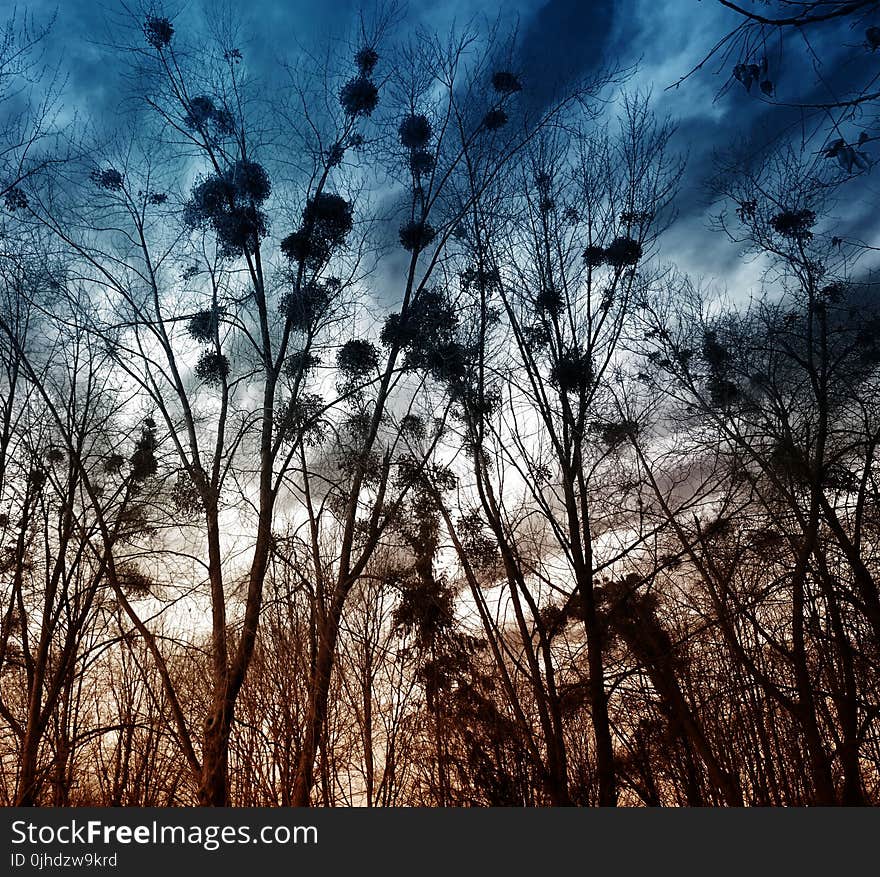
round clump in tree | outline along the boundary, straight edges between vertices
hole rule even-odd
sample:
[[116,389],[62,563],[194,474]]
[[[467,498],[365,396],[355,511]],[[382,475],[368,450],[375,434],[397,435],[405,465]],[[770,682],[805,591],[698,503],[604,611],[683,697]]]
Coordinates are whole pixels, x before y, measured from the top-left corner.
[[27,483],[34,491],[39,492],[45,484],[47,476],[43,469],[35,467],[30,470],[27,477]]
[[331,300],[336,285],[331,281],[326,281],[322,283],[308,283],[284,295],[279,302],[279,310],[290,322],[291,329],[295,331],[305,333],[314,327],[316,323],[325,312]]
[[223,213],[216,218],[213,224],[224,255],[229,256],[237,256],[244,252],[254,252],[259,239],[265,236],[268,230],[266,217],[264,213],[252,206],[248,205]]
[[650,222],[653,217],[653,212],[646,210],[634,210],[621,212],[620,219],[622,223],[640,225]]
[[12,212],[21,209],[26,209],[29,205],[29,201],[25,193],[20,189],[14,186],[7,189],[3,196],[6,209]]
[[215,216],[229,210],[235,195],[227,179],[219,175],[212,175],[196,184],[192,191],[191,196],[184,209],[184,221],[194,227],[207,223],[212,223]]
[[493,108],[484,116],[482,124],[484,128],[490,131],[494,131],[499,129],[508,123],[508,115],[502,108]]
[[341,372],[350,377],[361,377],[376,369],[379,362],[378,352],[373,344],[367,340],[353,339],[346,342],[337,353],[337,365]]
[[302,228],[286,236],[281,242],[280,247],[283,254],[290,260],[302,263],[306,263],[315,260],[316,254],[307,231]]
[[96,170],[92,172],[91,177],[92,181],[99,187],[109,191],[118,191],[122,189],[124,181],[121,173],[113,168],[109,168],[101,170]]
[[314,446],[322,440],[325,430],[325,422],[322,416],[326,406],[322,397],[316,394],[306,394],[295,399],[291,399],[279,405],[276,412],[275,425],[279,436],[287,442],[299,438],[307,445]]
[[329,193],[321,193],[308,200],[303,212],[303,222],[300,229],[287,236],[281,243],[282,253],[292,260],[317,266],[327,261],[333,250],[343,244],[353,225],[353,208],[350,202],[337,194]]
[[202,130],[209,124],[213,124],[217,131],[223,134],[231,134],[235,129],[234,120],[230,112],[222,107],[218,107],[213,99],[205,94],[190,98],[187,112],[183,119],[184,125],[191,129]]
[[411,252],[418,252],[429,246],[436,236],[436,230],[428,223],[421,221],[413,221],[401,227],[399,231],[399,238],[402,246],[407,250]]
[[158,462],[155,456],[158,445],[155,422],[152,418],[147,418],[144,422],[139,439],[135,442],[135,449],[130,459],[131,467],[131,477],[133,481],[140,482],[156,474],[158,470]]
[[[400,602],[393,612],[392,620],[395,630],[400,630],[413,634],[416,641],[423,648],[438,640],[444,631],[452,627],[454,620],[454,592],[444,580],[426,581],[415,579],[402,583]],[[422,670],[429,696],[435,696],[438,691],[450,687],[446,676],[447,668],[439,661],[426,662]]]
[[730,345],[730,341],[719,337],[718,333],[714,330],[705,330],[703,339],[702,352],[703,359],[708,367],[708,374],[706,378],[706,385],[712,405],[718,407],[726,408],[738,401],[741,394],[738,385],[730,379],[733,375],[731,371],[735,361],[734,350]]
[[248,198],[258,204],[263,203],[269,196],[271,192],[271,184],[266,170],[259,163],[243,160],[232,163],[228,176],[232,188],[239,197]]
[[550,381],[562,391],[566,393],[579,393],[584,391],[592,384],[594,377],[594,370],[592,360],[588,355],[573,349],[563,354],[552,367],[550,373]]
[[400,421],[400,429],[403,434],[414,440],[419,440],[424,439],[427,433],[426,426],[423,418],[413,414],[406,414]]
[[538,309],[552,315],[560,314],[564,304],[562,295],[559,289],[551,285],[548,285],[541,289],[536,296],[535,303]]
[[731,366],[733,359],[733,354],[726,344],[718,337],[718,332],[713,329],[708,329],[704,331],[702,347],[703,358],[713,373],[719,374],[723,373]]
[[143,28],[145,37],[149,45],[158,50],[160,50],[170,44],[174,33],[174,28],[169,19],[152,15],[147,17]]
[[104,462],[104,471],[108,473],[118,473],[125,462],[125,458],[119,453],[110,454]]
[[54,464],[62,462],[65,458],[65,454],[63,450],[56,447],[52,447],[47,451],[46,456],[48,462]]
[[472,288],[485,289],[498,287],[501,282],[501,276],[497,267],[481,268],[477,266],[470,266],[460,273],[460,279],[464,288]]
[[211,97],[204,95],[199,95],[190,99],[187,113],[183,120],[185,125],[190,128],[197,128],[204,124],[212,118],[216,110],[214,102]]
[[368,77],[374,70],[379,59],[379,55],[373,47],[365,46],[356,53],[354,60],[361,74]]
[[522,90],[522,84],[516,75],[509,71],[496,71],[492,77],[492,85],[495,91],[504,95],[511,94]]
[[426,371],[437,381],[446,385],[453,397],[460,402],[467,390],[466,379],[473,352],[462,340],[459,325],[457,305],[442,288],[424,289],[414,297],[406,314],[390,314],[386,320],[380,336],[382,343],[389,347],[395,345],[405,351],[403,366],[406,370]]
[[378,88],[372,80],[366,75],[361,75],[347,81],[340,91],[339,97],[340,103],[345,113],[350,116],[370,116],[377,107],[379,100]]
[[345,155],[345,144],[341,142],[336,142],[330,146],[326,153],[326,161],[329,167],[336,167],[341,165]]
[[144,574],[135,563],[125,562],[117,566],[116,570],[117,582],[129,597],[146,597],[154,590],[154,583],[150,577]]
[[311,229],[316,236],[327,240],[332,245],[336,245],[342,242],[350,231],[353,225],[352,205],[340,195],[329,193],[321,193],[308,201],[303,213],[304,224]]
[[194,339],[204,343],[212,341],[214,339],[218,323],[218,314],[212,309],[198,312],[191,317],[187,324],[187,332]]
[[598,422],[593,424],[593,430],[600,436],[601,440],[610,450],[614,450],[627,441],[637,438],[639,431],[639,423],[630,419],[625,419],[618,422]]
[[427,117],[421,114],[411,114],[402,121],[398,130],[400,141],[404,147],[414,150],[425,148],[430,140],[432,132],[432,126]]
[[191,196],[184,209],[184,221],[192,228],[209,226],[215,231],[222,255],[235,256],[245,252],[253,252],[261,238],[268,232],[267,216],[259,207],[270,195],[271,187],[268,175],[261,165],[248,161],[233,162],[222,174],[214,174],[201,181],[193,188]]
[[584,262],[590,267],[598,267],[606,263],[607,257],[605,249],[599,246],[591,245],[585,249],[583,256]]
[[288,356],[285,361],[284,371],[287,377],[294,378],[300,374],[305,375],[322,363],[320,358],[306,351],[296,351]]
[[410,167],[414,175],[419,176],[425,176],[429,174],[434,170],[435,164],[435,158],[432,153],[426,150],[414,150],[410,156]]
[[640,243],[629,237],[622,236],[614,239],[605,251],[605,258],[608,264],[616,268],[622,268],[636,265],[642,255],[642,247]]
[[785,210],[773,216],[770,220],[770,224],[775,231],[782,236],[797,240],[808,240],[813,237],[811,229],[816,221],[816,213],[806,208],[800,210]]
[[206,351],[201,355],[196,366],[195,373],[200,380],[209,385],[218,385],[228,377],[230,370],[230,366],[228,358],[223,354],[212,351]]
[[179,471],[175,483],[172,489],[172,500],[177,511],[187,516],[193,516],[202,511],[202,502],[198,489],[189,474],[184,471]]
[[[432,344],[439,339],[450,341],[454,336],[458,321],[457,312],[442,290],[430,288],[422,291],[413,300],[405,319],[401,313],[390,314],[387,318],[380,335],[381,342],[388,346],[395,344],[402,348],[421,348]],[[420,354],[409,361],[419,363],[410,367],[420,367],[424,357]]]

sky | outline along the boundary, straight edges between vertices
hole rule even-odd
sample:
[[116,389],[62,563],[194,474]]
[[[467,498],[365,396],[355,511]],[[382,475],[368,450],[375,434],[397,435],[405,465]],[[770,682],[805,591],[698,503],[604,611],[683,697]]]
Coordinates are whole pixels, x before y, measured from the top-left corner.
[[[672,145],[687,156],[687,167],[677,204],[678,220],[662,241],[663,255],[700,282],[724,286],[733,297],[745,297],[758,282],[759,267],[741,258],[741,249],[709,226],[719,208],[708,187],[720,152],[737,147],[757,148],[790,139],[819,154],[826,129],[794,108],[771,105],[736,82],[726,88],[735,59],[711,63],[675,88],[668,88],[702,60],[715,41],[739,22],[739,16],[711,0],[504,0],[492,6],[478,0],[433,0],[405,5],[397,27],[402,34],[421,25],[441,32],[479,16],[500,17],[509,25],[519,24],[521,66],[528,89],[539,97],[563,79],[611,65],[637,66],[628,88],[651,92],[656,113],[671,116],[679,126]],[[295,54],[298,45],[318,44],[338,35],[354,21],[362,5],[355,0],[248,0],[247,4],[229,5],[194,1],[173,3],[163,9],[180,27],[193,20],[209,21],[225,9],[240,19],[246,38],[242,47],[251,71],[269,81],[277,74],[277,59]],[[27,8],[42,19],[57,14],[51,44],[69,78],[67,91],[69,102],[97,119],[114,118],[127,89],[119,54],[101,43],[125,7],[116,0],[63,0],[31,0]],[[832,24],[811,35],[809,50],[797,35],[768,44],[767,54],[778,101],[819,100],[846,93],[854,82],[864,80],[879,60],[859,46],[860,33]],[[842,194],[845,207],[836,218],[845,237],[857,237],[872,245],[879,245],[877,213],[878,173],[866,175]],[[869,120],[859,118],[846,122],[844,135],[853,139]]]

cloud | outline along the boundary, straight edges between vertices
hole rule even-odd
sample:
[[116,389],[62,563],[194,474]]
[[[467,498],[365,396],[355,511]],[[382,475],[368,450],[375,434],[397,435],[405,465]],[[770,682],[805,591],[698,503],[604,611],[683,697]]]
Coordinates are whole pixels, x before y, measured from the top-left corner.
[[616,15],[614,10],[621,5],[608,0],[586,3],[581,0],[549,0],[533,12],[522,32],[520,56],[521,66],[527,77],[531,98],[540,104],[549,101],[558,89],[577,78],[598,70],[609,63],[614,52]]
[[[716,39],[740,21],[738,15],[716,3],[693,4],[692,0],[627,0],[508,0],[488,11],[481,0],[438,0],[406,6],[399,23],[401,37],[420,25],[439,31],[499,12],[508,26],[519,22],[519,65],[527,87],[524,98],[542,106],[567,83],[608,66],[640,65],[629,86],[653,93],[656,110],[680,120],[675,145],[690,157],[677,206],[681,220],[666,238],[665,255],[703,276],[736,276],[742,270],[738,248],[707,227],[712,197],[705,183],[713,175],[717,153],[739,142],[754,151],[789,139],[818,153],[825,128],[822,114],[804,114],[797,107],[772,106],[737,82],[720,94],[737,58],[715,59],[672,91],[665,90],[701,61]],[[119,117],[119,110],[133,89],[124,71],[131,58],[109,45],[112,27],[126,18],[121,4],[96,5],[90,0],[67,0],[59,9],[50,49],[69,74],[68,102],[104,124]],[[797,32],[767,46],[769,73],[780,101],[817,103],[847,94],[865,75],[871,58],[843,23],[812,32],[809,52]],[[278,80],[278,59],[295,53],[299,45],[312,45],[343,37],[356,21],[359,0],[340,0],[328,5],[305,0],[252,0],[240,10],[246,41],[242,48],[252,73],[269,84]],[[876,244],[879,219],[867,201],[871,191],[863,186],[863,197],[852,197],[844,226],[847,234]],[[175,21],[181,32],[215,20],[226,6],[210,2],[186,4]],[[56,0],[33,0],[28,10],[46,20],[54,13]],[[857,136],[858,124],[868,120],[843,120],[844,136]],[[137,21],[128,20],[129,38],[140,39]]]

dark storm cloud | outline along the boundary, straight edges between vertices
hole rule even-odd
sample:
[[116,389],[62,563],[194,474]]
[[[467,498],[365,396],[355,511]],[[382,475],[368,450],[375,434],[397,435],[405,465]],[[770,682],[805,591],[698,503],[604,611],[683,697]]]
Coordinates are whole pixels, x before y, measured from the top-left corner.
[[[737,286],[737,273],[751,282],[755,278],[737,246],[708,228],[712,216],[734,205],[719,203],[712,181],[721,165],[736,156],[760,156],[791,143],[810,160],[823,163],[822,149],[830,132],[854,142],[862,129],[870,132],[873,119],[832,117],[841,123],[835,132],[827,112],[793,105],[823,103],[848,97],[857,84],[866,82],[871,56],[845,24],[835,23],[812,32],[808,51],[800,33],[789,31],[782,40],[767,42],[768,76],[775,88],[774,103],[764,99],[757,84],[750,91],[730,77],[739,57],[715,58],[676,88],[665,90],[700,61],[718,36],[731,30],[739,20],[717,6],[702,4],[691,15],[690,29],[684,19],[676,19],[672,10],[684,4],[665,7],[670,11],[664,32],[661,18],[641,19],[639,32],[631,39],[634,50],[642,52],[643,70],[635,81],[652,88],[658,112],[669,112],[679,123],[675,145],[689,156],[676,207],[679,218],[665,240],[665,254],[690,271],[708,278],[727,277]],[[865,178],[861,178],[843,189],[847,199],[846,215],[836,229],[843,237],[877,238],[877,214],[864,197]],[[687,53],[676,53],[676,40],[687,47]]]
[[[722,70],[714,61],[672,91],[664,90],[700,61],[716,38],[737,24],[738,17],[718,4],[675,0],[660,5],[652,0],[597,0],[511,0],[490,9],[478,0],[441,0],[405,6],[398,22],[399,35],[408,35],[420,24],[439,31],[481,17],[491,20],[499,12],[506,27],[518,24],[519,44],[516,62],[526,83],[525,99],[542,106],[566,84],[603,69],[641,64],[628,87],[652,92],[657,111],[678,118],[679,129],[674,145],[690,157],[677,204],[680,219],[665,239],[664,256],[705,277],[733,274],[740,266],[738,248],[707,228],[713,194],[706,184],[715,172],[718,153],[737,146],[753,151],[809,134],[818,120],[804,117],[798,109],[769,105],[737,82],[719,95],[736,59],[728,59]],[[52,43],[69,74],[69,102],[101,125],[112,125],[133,89],[124,72],[130,59],[107,44],[113,27],[126,19],[121,6],[111,1],[99,6],[87,0],[69,0],[60,6]],[[301,46],[316,46],[344,36],[355,22],[361,4],[355,0],[329,2],[254,0],[231,10],[241,20],[244,50],[251,73],[265,83],[280,83],[278,61],[295,55]],[[797,34],[768,48],[769,73],[780,101],[821,101],[844,94],[862,74],[870,56],[854,45],[858,40],[840,24],[818,29],[810,35],[817,68]],[[226,6],[209,2],[180,4],[175,23],[181,33],[214,22]],[[846,223],[847,235],[874,240],[876,211],[853,202]],[[54,8],[51,0],[36,0],[30,7],[38,17],[48,17]],[[130,39],[139,39],[137,21],[128,20]],[[856,124],[848,122],[843,136],[857,136]],[[822,138],[808,143],[808,149],[820,150]]]
[[[442,29],[454,24],[461,26],[477,16],[490,19],[498,13],[506,24],[520,23],[520,55],[523,68],[529,70],[529,85],[533,100],[545,100],[561,85],[605,63],[618,17],[612,0],[587,4],[573,0],[548,0],[543,4],[528,0],[511,0],[492,9],[472,0],[449,0],[445,2],[412,4],[404,8],[397,24],[401,36],[421,25]],[[62,59],[69,78],[70,100],[87,108],[92,114],[111,117],[125,93],[127,59],[107,43],[113,42],[110,34],[127,27],[133,40],[138,38],[137,25],[119,4],[95,4],[89,0],[69,0],[57,8],[58,15],[53,38],[53,52]],[[317,45],[344,35],[356,21],[361,4],[355,0],[335,0],[331,3],[315,3],[308,0],[281,2],[277,0],[257,0],[236,8],[234,15],[240,22],[250,70],[263,81],[275,81],[279,60],[294,56],[301,46]],[[208,0],[204,5],[188,4],[173,16],[177,30],[185,38],[187,29],[213,23],[224,6]],[[46,20],[56,9],[51,0],[38,0],[30,6],[36,15]]]
[[549,101],[559,88],[610,63],[615,36],[616,10],[621,7],[610,0],[585,4],[582,0],[549,0],[535,10],[522,32],[520,55],[521,69],[526,72],[530,99],[539,104]]
[[[797,35],[792,33],[778,59],[771,51],[767,76],[774,83],[776,104],[761,99],[759,87],[755,84],[749,92],[739,81],[720,89],[713,104],[679,122],[679,139],[688,145],[690,155],[688,177],[690,182],[679,201],[679,211],[682,215],[705,211],[708,190],[698,182],[709,180],[715,169],[716,159],[727,153],[760,156],[788,142],[805,145],[807,157],[819,158],[829,132],[828,115],[824,110],[804,108],[792,104],[815,105],[844,96],[858,75],[857,64],[866,61],[844,44],[839,28],[814,39],[814,50],[822,59],[822,70],[814,70],[807,57],[799,48]],[[853,120],[844,120],[830,135],[855,140],[865,125]],[[716,79],[724,82],[736,60],[731,60]]]

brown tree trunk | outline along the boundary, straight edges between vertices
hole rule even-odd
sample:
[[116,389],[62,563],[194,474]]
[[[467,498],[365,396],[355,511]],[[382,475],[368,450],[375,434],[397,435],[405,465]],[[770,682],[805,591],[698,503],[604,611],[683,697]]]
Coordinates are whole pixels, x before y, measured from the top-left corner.
[[613,807],[617,805],[616,775],[612,739],[604,677],[604,664],[601,637],[591,586],[588,590],[580,590],[585,604],[585,627],[587,635],[589,682],[588,690],[597,757],[598,801],[600,806]]
[[39,791],[37,773],[37,763],[40,735],[29,722],[28,727],[22,745],[18,787],[16,793],[15,806],[22,807],[29,807],[36,806]]
[[211,807],[229,807],[228,768],[228,750],[234,705],[227,697],[221,696],[215,703],[205,723],[203,738],[202,768],[198,798],[200,806]]
[[321,625],[317,653],[310,683],[310,700],[305,726],[305,732],[299,759],[291,803],[295,807],[310,807],[310,797],[314,782],[314,768],[319,743],[326,719],[331,680],[342,609],[343,599],[337,596]]

